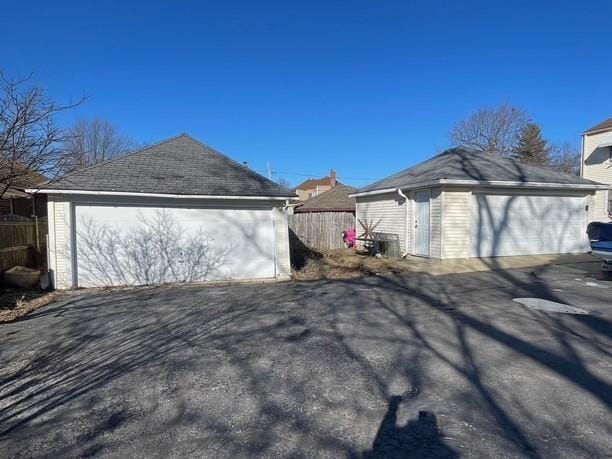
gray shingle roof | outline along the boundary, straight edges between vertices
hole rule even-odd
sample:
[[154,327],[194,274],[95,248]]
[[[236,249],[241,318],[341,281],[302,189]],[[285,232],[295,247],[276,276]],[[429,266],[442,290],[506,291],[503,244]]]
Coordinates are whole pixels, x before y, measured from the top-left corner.
[[95,165],[69,174],[58,180],[40,187],[45,189],[127,192],[188,195],[293,197],[294,193],[288,190],[185,134],[175,137],[119,158]]
[[349,194],[356,192],[356,188],[344,185],[339,185],[334,188],[324,192],[307,200],[300,206],[295,209],[296,213],[305,212],[340,211],[354,212],[356,207],[355,198],[350,198]]
[[595,182],[571,175],[539,167],[532,166],[521,163],[516,160],[505,158],[485,152],[474,151],[461,148],[452,148],[426,161],[360,189],[359,192],[378,190],[390,188],[409,188],[414,185],[442,180],[465,180],[489,182],[496,181],[521,182],[521,183],[532,182],[567,185],[598,185]]
[[590,128],[585,131],[585,134],[596,132],[602,130],[612,129],[612,118],[608,118],[610,119],[605,120]]

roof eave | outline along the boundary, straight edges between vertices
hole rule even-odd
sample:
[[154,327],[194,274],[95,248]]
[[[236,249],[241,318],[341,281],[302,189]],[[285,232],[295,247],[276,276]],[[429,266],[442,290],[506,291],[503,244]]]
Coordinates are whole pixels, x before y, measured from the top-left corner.
[[324,208],[304,209],[303,207],[299,207],[294,210],[295,213],[297,213],[330,212],[355,212],[356,208],[355,207],[351,208]]
[[526,182],[504,181],[488,181],[468,180],[446,179],[440,179],[435,181],[418,183],[390,188],[353,193],[348,197],[362,197],[383,194],[394,193],[400,190],[425,188],[435,186],[447,185],[458,186],[485,187],[507,187],[529,189],[547,189],[602,190],[612,189],[611,185],[592,183],[594,184],[583,183],[569,184],[546,182]]
[[112,196],[152,197],[180,199],[212,199],[235,200],[276,200],[280,201],[291,200],[297,200],[298,196],[274,196],[262,195],[258,196],[240,195],[204,195],[182,194],[155,193],[137,192],[107,191],[52,189],[46,189],[42,188],[38,189],[33,188],[25,190],[29,193],[53,194],[66,195]]
[[612,131],[612,126],[610,127],[602,128],[584,131],[583,134],[584,135],[589,135],[598,134],[600,133]]

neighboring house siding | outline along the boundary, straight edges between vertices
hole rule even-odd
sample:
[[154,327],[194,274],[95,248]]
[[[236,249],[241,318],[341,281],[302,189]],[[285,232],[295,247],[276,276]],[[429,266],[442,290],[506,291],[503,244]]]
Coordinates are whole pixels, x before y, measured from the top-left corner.
[[607,184],[612,184],[612,162],[610,162],[610,147],[602,147],[598,148],[598,145],[612,144],[612,131],[597,134],[585,135],[583,138],[583,155],[582,174],[583,178]]
[[591,221],[601,221],[606,222],[610,221],[609,216],[609,201],[612,197],[612,192],[605,190],[596,191],[592,201],[593,212],[591,217]]
[[430,230],[430,257],[435,258],[442,258],[442,193],[441,188],[433,188],[431,191],[431,202],[430,213],[431,211],[430,219],[431,223]]
[[[375,224],[380,220],[374,231],[386,233],[397,234],[399,238],[401,251],[404,253],[406,249],[406,213],[407,203],[396,193],[390,193],[388,194],[362,197],[357,198],[356,211],[356,217],[363,222],[369,224]],[[364,230],[358,220],[356,230],[359,236],[363,234]]]
[[289,243],[287,212],[283,208],[277,207],[273,209],[274,217],[276,244],[276,256],[277,276],[280,278],[289,278],[291,275],[291,269]]
[[442,200],[443,204],[442,211],[443,218],[442,223],[442,258],[469,258],[470,230],[471,208],[471,190],[467,189],[452,190],[444,190]]
[[298,196],[299,200],[304,201],[320,194],[331,189],[331,186],[318,185],[311,188],[297,189],[295,191]]
[[70,203],[61,197],[49,197],[47,208],[48,208],[49,242],[49,267],[52,272],[52,281],[55,288],[64,289],[72,287],[71,271],[70,239],[71,235],[70,226]]

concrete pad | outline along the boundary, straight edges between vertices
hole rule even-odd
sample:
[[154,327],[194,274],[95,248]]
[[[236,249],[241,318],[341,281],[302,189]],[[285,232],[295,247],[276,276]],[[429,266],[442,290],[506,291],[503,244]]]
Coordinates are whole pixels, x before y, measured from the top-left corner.
[[406,258],[406,271],[413,272],[425,273],[436,276],[457,273],[481,272],[495,270],[526,268],[550,265],[558,265],[577,266],[594,271],[600,265],[594,257],[588,254],[566,255],[554,255],[513,256],[509,257],[483,258],[455,259],[445,259],[443,260],[410,256]]

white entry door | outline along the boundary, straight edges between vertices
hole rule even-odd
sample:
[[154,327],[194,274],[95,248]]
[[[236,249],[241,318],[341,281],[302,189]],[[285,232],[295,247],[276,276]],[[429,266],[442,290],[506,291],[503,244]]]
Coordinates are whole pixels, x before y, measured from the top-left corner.
[[414,219],[415,235],[414,249],[415,255],[424,256],[430,256],[430,206],[431,190],[415,191],[415,215]]
[[165,283],[258,278],[271,278],[275,276],[275,241],[272,209],[243,209],[152,207],[117,205],[80,205],[75,206],[75,262],[77,286],[84,287],[127,285],[145,285]]
[[475,193],[473,197],[471,214],[470,257],[484,257],[568,253],[582,253],[588,251],[588,242],[586,234],[587,217],[586,206],[586,196],[523,195],[515,194],[486,194]]

